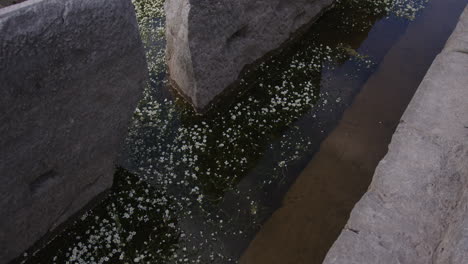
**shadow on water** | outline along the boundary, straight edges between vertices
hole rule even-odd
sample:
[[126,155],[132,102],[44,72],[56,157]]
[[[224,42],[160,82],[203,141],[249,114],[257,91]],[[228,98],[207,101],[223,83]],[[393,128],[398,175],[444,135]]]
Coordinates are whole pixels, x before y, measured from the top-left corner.
[[[309,161],[321,154],[328,137],[361,90],[379,70],[379,66],[412,23],[409,18],[425,5],[423,1],[393,1],[353,0],[341,1],[332,9],[323,15],[303,36],[273,57],[246,73],[241,82],[239,90],[232,94],[230,101],[223,101],[205,115],[198,115],[179,98],[164,88],[165,69],[162,45],[165,40],[158,35],[164,20],[153,18],[162,16],[162,0],[134,0],[143,40],[146,45],[151,81],[136,113],[127,143],[123,163],[131,173],[122,169],[118,170],[111,196],[40,251],[23,259],[25,263],[163,263],[236,263],[257,233],[261,229],[247,251],[248,263],[274,263],[282,257],[282,243],[287,241],[291,249],[298,248],[303,250],[309,241],[282,240],[280,236],[285,227],[297,233],[309,234],[306,229],[281,224],[268,231],[286,192],[301,183],[304,173],[312,172]],[[312,211],[307,201],[299,207],[291,207],[300,212],[312,212],[307,217],[321,219],[317,226],[335,217],[341,223],[347,221],[347,212],[342,211],[334,215],[321,215],[321,210]],[[308,190],[318,197],[317,204],[321,203],[320,194],[326,192],[322,187],[339,190],[340,182],[333,183],[313,172],[314,181],[303,186],[318,185]],[[330,233],[321,232],[311,238],[327,241],[309,261],[322,257],[339,230],[335,227]],[[368,180],[356,181],[356,189],[360,194],[367,186]],[[393,99],[406,106],[407,96]],[[290,203],[298,197],[288,194],[285,201]],[[449,23],[443,28],[448,32],[454,25]],[[346,204],[350,209],[355,201],[351,200]],[[302,263],[283,259],[283,263]],[[454,7],[451,14],[462,12]],[[270,254],[270,258],[263,256],[262,252]],[[427,69],[427,61],[420,69]]]

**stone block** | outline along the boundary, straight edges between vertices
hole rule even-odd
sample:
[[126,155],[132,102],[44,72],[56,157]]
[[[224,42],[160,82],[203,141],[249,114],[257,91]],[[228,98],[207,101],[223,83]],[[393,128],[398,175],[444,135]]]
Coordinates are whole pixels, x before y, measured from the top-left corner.
[[77,212],[99,194],[111,187],[115,166],[114,161],[127,132],[129,123],[147,78],[147,67],[133,7],[130,0],[31,0],[0,9],[0,216],[0,263],[8,262]]
[[289,39],[296,32],[319,16],[324,10],[332,4],[334,0],[235,0],[221,0],[217,1],[205,0],[167,0],[165,4],[166,15],[167,61],[171,83],[176,87],[179,92],[191,102],[196,109],[203,110],[219,95],[237,81],[243,69],[259,60],[269,52],[278,48]]

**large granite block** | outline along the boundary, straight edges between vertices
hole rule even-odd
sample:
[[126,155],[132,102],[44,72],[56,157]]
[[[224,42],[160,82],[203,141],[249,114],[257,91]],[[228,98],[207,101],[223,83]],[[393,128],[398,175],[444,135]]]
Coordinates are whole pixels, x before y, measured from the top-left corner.
[[0,216],[0,263],[4,263],[15,257],[82,208],[97,195],[111,187],[115,165],[114,161],[126,134],[129,123],[147,77],[147,65],[131,0],[31,0],[26,2],[0,9]]
[[279,47],[303,26],[310,23],[326,8],[332,4],[334,0],[235,0],[221,0],[217,1],[207,0],[167,0],[165,6],[166,12],[167,60],[171,82],[193,105],[196,109],[201,110],[207,107],[210,102],[238,79],[241,72],[246,66],[255,62],[269,52]]

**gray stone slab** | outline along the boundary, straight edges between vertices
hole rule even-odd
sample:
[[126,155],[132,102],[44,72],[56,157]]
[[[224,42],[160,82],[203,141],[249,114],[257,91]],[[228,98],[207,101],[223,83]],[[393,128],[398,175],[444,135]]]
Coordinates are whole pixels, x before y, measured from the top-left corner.
[[388,153],[378,166],[369,190],[354,208],[347,224],[338,239],[328,253],[324,263],[328,264],[405,263],[420,264],[433,263],[445,263],[462,264],[468,262],[468,40],[468,8],[466,8],[456,28],[441,54],[436,58],[403,116],[390,144]]
[[116,157],[147,77],[147,65],[131,0],[31,0],[26,2],[0,9],[0,216],[0,263],[5,263],[18,255],[47,233],[53,230],[88,203],[94,197],[111,187]]
[[199,110],[206,108],[209,103],[237,80],[244,67],[255,62],[269,52],[277,48],[290,38],[292,34],[317,17],[321,12],[332,4],[334,0],[235,0],[221,0],[217,1],[205,0],[167,0],[165,7],[166,12],[167,60],[170,77],[174,86]]

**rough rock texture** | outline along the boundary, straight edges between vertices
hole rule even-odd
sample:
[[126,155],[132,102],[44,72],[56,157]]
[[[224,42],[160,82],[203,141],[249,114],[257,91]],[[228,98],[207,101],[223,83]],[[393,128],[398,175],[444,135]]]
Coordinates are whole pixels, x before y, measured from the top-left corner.
[[147,77],[147,67],[131,0],[32,0],[19,4],[0,9],[0,216],[0,263],[5,263],[15,257],[88,203],[91,199],[111,186],[114,169],[114,160],[127,131],[129,122]]
[[459,23],[443,51],[435,60],[407,109],[393,137],[388,153],[378,166],[369,190],[353,210],[347,225],[329,252],[324,262],[328,264],[403,263],[421,264],[432,263],[467,263],[468,259],[468,76],[468,8],[466,8]]
[[310,22],[320,14],[323,10],[331,5],[334,0],[220,0],[216,1],[206,0],[167,0],[165,5],[167,30],[167,60],[171,80],[174,86],[186,97],[190,100],[196,109],[204,109],[213,99],[236,81],[245,66],[253,63],[269,52],[279,47],[290,38],[291,34]]
[[0,8],[1,8],[11,5],[19,3],[24,1],[26,0],[0,0]]

